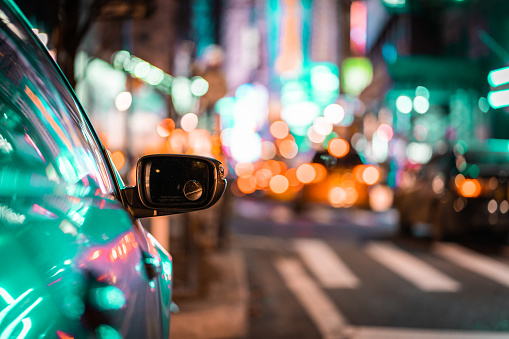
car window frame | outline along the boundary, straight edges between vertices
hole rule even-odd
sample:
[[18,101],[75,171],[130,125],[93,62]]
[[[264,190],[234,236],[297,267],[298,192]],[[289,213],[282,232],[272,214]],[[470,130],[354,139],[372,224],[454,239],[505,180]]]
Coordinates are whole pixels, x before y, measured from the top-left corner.
[[[103,164],[96,164],[99,166],[105,165],[105,169],[109,175],[110,179],[113,184],[113,194],[115,198],[125,206],[125,204],[122,197],[121,190],[125,186],[111,160],[90,119],[78,98],[74,90],[65,76],[57,63],[50,54],[46,47],[35,35],[32,30],[30,23],[15,3],[11,2],[12,7],[9,9],[18,13],[20,17],[20,23],[25,29],[29,37],[46,57],[49,65],[51,65],[53,73],[61,82],[62,86],[66,89],[76,108],[78,113],[82,118],[93,140],[86,139],[90,145],[93,141],[92,147],[97,147],[99,154],[102,158]],[[69,107],[69,109],[73,109],[73,107]]]

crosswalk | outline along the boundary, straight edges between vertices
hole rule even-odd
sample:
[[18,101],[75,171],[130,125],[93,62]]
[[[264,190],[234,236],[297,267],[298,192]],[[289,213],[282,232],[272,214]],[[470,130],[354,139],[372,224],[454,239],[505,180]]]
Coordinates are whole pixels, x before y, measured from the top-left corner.
[[457,292],[460,288],[460,283],[441,272],[414,256],[388,243],[371,243],[366,249],[367,253],[374,259],[398,275],[414,285],[418,288],[424,291],[447,292]]
[[[328,296],[327,291],[345,290],[343,291],[362,290],[365,284],[369,284],[370,276],[362,276],[363,271],[348,266],[352,263],[351,258],[344,257],[324,240],[305,238],[286,241],[287,247],[281,252],[283,245],[282,239],[277,240],[277,245],[270,245],[270,238],[258,237],[243,243],[260,244],[256,249],[267,248],[280,251],[273,263],[276,270],[287,287],[294,295],[319,330],[323,338],[356,338],[371,339],[442,338],[446,339],[463,338],[509,338],[509,333],[470,331],[449,331],[424,329],[374,328],[350,325],[347,318]],[[418,251],[413,253],[396,245],[389,241],[369,241],[355,249],[382,267],[397,279],[424,293],[437,293],[456,294],[468,289],[469,281],[461,281],[461,277],[465,277],[472,274],[496,284],[501,288],[509,288],[509,265],[500,258],[484,255],[457,244],[449,243],[433,243],[428,252]],[[444,268],[452,265],[456,267],[454,277]],[[463,270],[467,274],[457,274],[458,269]]]
[[[367,243],[362,250],[375,261],[420,290],[428,292],[461,292],[462,283],[451,277],[414,255],[398,247],[390,242],[375,241]],[[355,275],[345,262],[325,241],[317,239],[294,239],[292,246],[308,269],[314,276],[323,288],[330,289],[355,289],[361,287],[361,278]],[[435,243],[432,247],[430,253],[452,264],[509,288],[509,265],[497,259],[475,252],[457,244],[449,243]]]
[[354,275],[354,274],[324,241],[313,239],[299,239],[294,241],[295,248],[309,269],[312,271],[323,287],[328,288],[357,288],[359,285],[359,278]]
[[[445,339],[464,338],[508,338],[509,334],[501,333],[466,331],[437,331],[409,329],[374,328],[366,328],[350,326],[347,319],[341,312],[311,280],[305,278],[305,274],[296,261],[287,264],[292,265],[294,272],[293,277],[281,269],[282,261],[277,263],[279,272],[308,312],[320,331],[323,338],[333,339],[337,338],[376,339],[408,339],[422,339],[441,338]],[[363,250],[374,260],[421,291],[428,292],[440,292],[455,293],[461,291],[461,283],[414,255],[409,253],[389,242],[379,242],[375,241],[367,244]],[[314,239],[299,239],[293,241],[293,246],[303,262],[314,275],[323,288],[345,288],[352,289],[361,287],[361,279],[354,274],[334,250],[325,241]],[[431,250],[433,254],[461,267],[509,288],[509,267],[503,263],[487,256],[482,255],[456,244],[435,243]],[[306,281],[305,285],[301,284]]]

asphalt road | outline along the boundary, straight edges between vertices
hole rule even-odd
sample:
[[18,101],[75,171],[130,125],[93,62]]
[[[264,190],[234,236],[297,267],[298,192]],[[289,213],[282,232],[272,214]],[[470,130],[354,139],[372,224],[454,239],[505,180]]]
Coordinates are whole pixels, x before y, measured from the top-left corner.
[[235,206],[238,215],[231,222],[236,245],[242,249],[246,260],[250,293],[250,315],[249,338],[391,338],[509,338],[509,251],[506,246],[486,237],[473,236],[460,243],[434,243],[424,236],[415,238],[403,238],[396,236],[397,213],[393,212],[380,213],[351,209],[312,208],[297,216],[287,205],[238,199]]

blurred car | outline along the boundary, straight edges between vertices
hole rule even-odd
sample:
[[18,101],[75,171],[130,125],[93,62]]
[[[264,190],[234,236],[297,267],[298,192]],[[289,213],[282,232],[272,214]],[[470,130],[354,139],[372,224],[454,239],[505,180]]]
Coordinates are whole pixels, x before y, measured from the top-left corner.
[[125,186],[74,93],[42,44],[32,32],[27,21],[12,1],[0,0],[0,255],[2,259],[0,279],[0,338],[168,338],[172,285],[172,258],[141,225],[137,218],[179,213],[207,208],[219,199],[225,188],[221,164],[216,160],[202,157],[170,155],[154,155],[141,158],[137,165],[137,184],[134,188]]
[[317,174],[314,180],[304,186],[304,200],[309,203],[314,203],[329,204],[335,207],[349,207],[354,206],[364,208],[369,208],[369,196],[368,187],[378,182],[380,175],[379,169],[373,165],[365,165],[358,154],[353,148],[349,148],[348,152],[344,155],[340,157],[333,156],[326,150],[316,152],[312,160],[312,164]]
[[400,230],[402,234],[410,234],[417,223],[430,225],[432,239],[438,240],[451,239],[465,234],[474,229],[485,229],[506,234],[509,230],[508,176],[509,172],[509,154],[507,146],[500,148],[490,146],[496,141],[480,144],[473,144],[467,147],[462,146],[460,151],[456,148],[440,155],[435,156],[426,164],[419,169],[406,170],[402,178],[402,183],[395,193],[395,207],[400,213]]

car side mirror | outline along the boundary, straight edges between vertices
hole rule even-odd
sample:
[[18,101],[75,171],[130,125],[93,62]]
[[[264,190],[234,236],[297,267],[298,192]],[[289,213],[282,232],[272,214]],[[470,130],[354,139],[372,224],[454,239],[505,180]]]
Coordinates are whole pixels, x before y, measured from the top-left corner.
[[135,187],[128,187],[122,190],[131,211],[136,218],[182,213],[208,208],[218,201],[226,188],[226,181],[224,177],[224,169],[221,163],[215,159],[199,156],[162,154],[145,156],[139,159],[137,165],[137,182]]

